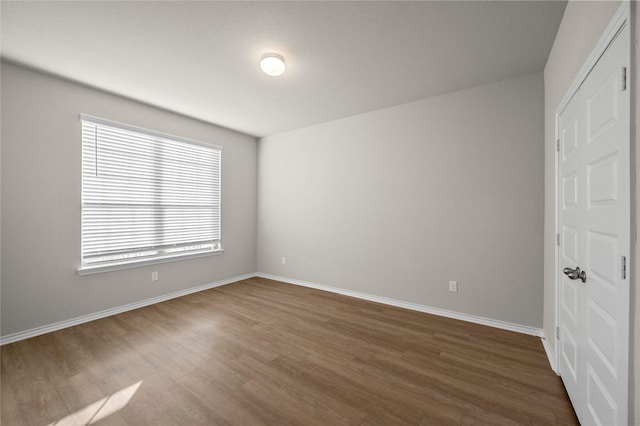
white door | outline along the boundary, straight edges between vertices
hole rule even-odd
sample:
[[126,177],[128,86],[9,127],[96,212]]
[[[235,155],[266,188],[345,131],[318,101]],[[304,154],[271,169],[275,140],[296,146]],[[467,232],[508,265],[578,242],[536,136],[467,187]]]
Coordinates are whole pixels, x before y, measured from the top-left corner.
[[559,116],[558,126],[560,143],[559,152],[560,235],[559,320],[559,370],[578,417],[582,425],[626,425],[628,420],[629,328],[629,282],[626,261],[629,257],[630,243],[630,90],[626,73],[629,68],[629,29],[626,23],[590,72],[578,90]]

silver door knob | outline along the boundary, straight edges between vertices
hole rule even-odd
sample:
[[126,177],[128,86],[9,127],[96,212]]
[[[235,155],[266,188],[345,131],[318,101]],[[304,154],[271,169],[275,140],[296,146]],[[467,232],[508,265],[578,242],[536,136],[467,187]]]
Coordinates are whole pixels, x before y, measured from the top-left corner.
[[568,276],[570,279],[575,280],[580,279],[583,283],[586,282],[586,273],[585,271],[581,271],[579,267],[577,267],[573,269],[567,267],[563,269],[564,274]]

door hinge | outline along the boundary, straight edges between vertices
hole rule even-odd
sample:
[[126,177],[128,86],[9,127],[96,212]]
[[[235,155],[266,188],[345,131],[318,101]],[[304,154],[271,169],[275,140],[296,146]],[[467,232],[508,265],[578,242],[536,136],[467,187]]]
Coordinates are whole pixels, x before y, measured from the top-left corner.
[[560,336],[560,328],[558,327],[556,327],[556,339],[559,340]]
[[556,141],[556,151],[559,152],[560,152],[560,141],[559,137]]
[[560,246],[560,233],[557,233],[556,236],[556,242],[557,246]]
[[626,258],[625,256],[621,256],[621,277],[622,279],[626,279]]
[[627,69],[626,67],[622,67],[621,72],[621,91],[625,91],[627,87]]

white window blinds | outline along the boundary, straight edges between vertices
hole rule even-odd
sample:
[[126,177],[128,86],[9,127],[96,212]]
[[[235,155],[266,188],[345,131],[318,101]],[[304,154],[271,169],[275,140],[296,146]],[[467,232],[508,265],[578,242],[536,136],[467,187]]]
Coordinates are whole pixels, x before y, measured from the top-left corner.
[[157,133],[82,115],[82,262],[81,271],[105,267],[221,251],[221,148],[215,146]]

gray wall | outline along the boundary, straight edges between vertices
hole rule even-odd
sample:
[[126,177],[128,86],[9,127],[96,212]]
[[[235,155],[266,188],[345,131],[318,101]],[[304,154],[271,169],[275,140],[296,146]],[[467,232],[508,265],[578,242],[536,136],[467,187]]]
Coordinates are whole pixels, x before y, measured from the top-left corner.
[[[267,137],[260,140],[258,204],[258,271],[534,327],[542,327],[543,213],[543,82],[542,72]],[[448,293],[448,280],[459,281],[459,293]],[[281,256],[288,258],[285,266],[281,264]]]
[[[569,1],[544,72],[545,94],[545,230],[544,245],[545,249],[544,270],[544,332],[546,336],[554,336],[556,302],[555,297],[555,214],[556,210],[555,163],[555,111],[557,107],[618,9],[620,5],[620,1],[594,2]],[[640,295],[637,290],[638,270],[640,265],[636,240],[635,255],[635,271],[633,275],[631,308],[632,322],[632,348],[631,359],[635,377],[631,382],[634,394],[631,406],[635,405],[635,421],[631,423],[640,425],[640,399],[637,394],[640,383],[640,340],[638,335],[640,331],[640,319],[636,308],[640,305]],[[555,351],[555,339],[548,339],[554,351]],[[638,154],[636,149],[635,168],[638,163]],[[636,106],[636,123],[638,120],[638,110]],[[638,73],[638,65],[636,61],[636,73]],[[640,219],[637,215],[636,222]]]
[[[165,294],[256,271],[256,192],[257,142],[254,138],[23,68],[3,61],[1,65],[1,120],[2,154],[1,158],[2,228],[1,282],[2,286],[1,332],[3,336]],[[223,146],[222,204],[224,254],[80,277],[75,270],[80,264],[81,166],[80,112]],[[153,270],[159,271],[159,281],[151,283],[150,277]]]

